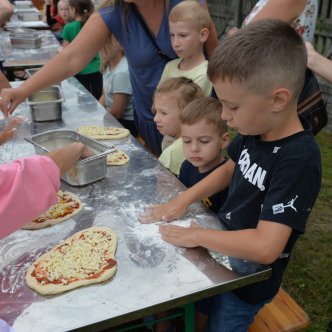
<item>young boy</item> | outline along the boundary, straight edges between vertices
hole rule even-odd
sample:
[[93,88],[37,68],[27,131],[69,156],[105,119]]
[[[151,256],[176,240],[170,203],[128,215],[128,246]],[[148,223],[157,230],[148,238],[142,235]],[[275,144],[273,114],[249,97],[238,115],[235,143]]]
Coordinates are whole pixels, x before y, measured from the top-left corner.
[[[210,97],[202,97],[194,100],[187,105],[182,111],[180,115],[181,129],[184,155],[186,160],[182,163],[179,176],[179,180],[187,187],[191,187],[204,178],[217,168],[225,164],[227,160],[224,156],[222,150],[229,144],[229,137],[226,122],[221,119],[222,106],[218,99]],[[222,191],[204,199],[203,200],[204,205],[209,208],[214,212],[217,213],[227,198],[227,189]]]
[[181,134],[181,130],[180,115],[185,106],[195,99],[204,96],[200,87],[191,80],[183,77],[179,77],[175,78],[171,78],[165,81],[157,88],[155,92],[152,110],[155,115],[154,120],[158,130],[164,137],[162,144],[162,152],[159,157],[159,161],[174,174],[178,176],[182,164],[185,159],[183,149]]
[[225,203],[218,215],[229,231],[203,229],[199,227],[184,228],[172,225],[160,225],[160,230],[163,240],[184,247],[205,247],[233,257],[270,265],[272,269],[272,276],[266,280],[214,297],[209,315],[208,329],[212,331],[221,331],[246,331],[261,307],[272,299],[278,291],[293,247],[300,234],[304,233],[307,220],[319,192],[321,180],[321,162],[319,149],[307,124],[300,120],[297,113],[297,99],[303,85],[307,61],[307,55],[304,42],[291,26],[284,22],[276,20],[262,20],[251,24],[222,41],[213,54],[209,62],[208,73],[223,107],[222,118],[227,121],[227,125],[238,130],[239,134],[231,143],[228,149],[230,160],[197,184],[163,206],[152,209],[151,213],[143,218],[141,222],[150,222],[157,219],[170,220],[181,216],[191,203],[222,190],[229,185],[229,193]]
[[179,58],[168,62],[165,67],[158,86],[167,79],[173,77],[185,77],[193,80],[196,84],[200,86],[206,96],[211,95],[212,88],[212,84],[207,76],[207,70],[208,62],[205,58],[203,51],[203,45],[209,35],[209,27],[211,23],[210,16],[207,9],[202,6],[198,1],[183,1],[175,6],[171,11],[169,15],[169,23],[172,47]]

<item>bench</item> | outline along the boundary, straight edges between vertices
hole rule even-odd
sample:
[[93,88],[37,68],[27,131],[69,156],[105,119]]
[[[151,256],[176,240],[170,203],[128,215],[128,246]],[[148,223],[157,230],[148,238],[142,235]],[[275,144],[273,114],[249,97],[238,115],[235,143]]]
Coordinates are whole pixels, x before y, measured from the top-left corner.
[[278,293],[271,303],[267,304],[261,309],[257,315],[253,324],[249,328],[248,332],[288,332],[299,331],[305,328],[309,325],[309,318],[305,311],[292,299],[290,295],[281,288]]

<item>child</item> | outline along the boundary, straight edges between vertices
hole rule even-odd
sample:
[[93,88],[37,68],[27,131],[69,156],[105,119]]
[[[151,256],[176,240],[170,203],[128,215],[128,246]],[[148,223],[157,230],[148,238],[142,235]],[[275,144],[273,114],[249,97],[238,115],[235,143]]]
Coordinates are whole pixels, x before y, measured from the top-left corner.
[[[221,151],[229,144],[229,136],[227,129],[226,122],[221,119],[222,105],[217,99],[210,97],[203,97],[195,99],[191,102],[181,111],[180,118],[184,155],[186,159],[181,166],[179,180],[189,188],[201,180],[217,168],[225,164],[227,160]],[[227,189],[226,189],[210,197],[203,199],[203,203],[214,212],[217,213],[227,198]]]
[[0,165],[0,240],[18,229],[46,210],[57,202],[57,195],[60,185],[60,175],[62,175],[76,163],[79,159],[83,159],[93,155],[93,152],[80,142],[75,142],[61,148],[56,149],[43,156],[33,156],[16,160],[10,163]]
[[170,136],[173,140],[170,144],[163,141],[162,148],[162,152],[158,160],[173,173],[178,177],[181,165],[185,158],[183,152],[181,133],[180,114],[181,110],[193,99],[203,96],[203,93],[199,86],[192,81],[183,77],[179,77],[177,78],[171,78],[162,83],[156,90],[153,103],[152,110],[155,115],[154,120],[158,130],[162,135]]
[[160,225],[160,230],[163,240],[184,247],[194,247],[201,246],[230,256],[272,266],[272,274],[269,279],[222,294],[212,298],[209,314],[208,331],[229,331],[246,331],[259,310],[274,297],[278,290],[293,247],[299,235],[304,232],[307,219],[319,192],[321,180],[321,163],[319,149],[306,122],[301,122],[297,114],[297,100],[304,82],[307,60],[306,50],[303,40],[289,24],[278,20],[262,20],[253,23],[223,40],[214,52],[209,62],[208,73],[219,99],[223,104],[222,118],[227,121],[227,125],[238,130],[239,134],[231,143],[228,149],[230,160],[197,184],[163,206],[153,208],[149,214],[142,218],[142,222],[150,222],[157,219],[170,220],[181,216],[191,203],[222,190],[229,185],[229,193],[226,201],[218,215],[229,231],[204,229],[199,227],[184,228],[172,225]]
[[[55,13],[52,15],[51,11],[51,7],[50,0],[46,0],[46,19],[47,23],[50,27],[51,31],[56,32],[61,31],[66,23],[68,23],[69,17],[69,7],[68,3],[64,0],[60,0],[57,2],[56,9]],[[60,35],[54,34],[58,37],[60,37]]]
[[23,121],[23,119],[19,117],[15,117],[17,118],[12,118],[10,119],[8,124],[7,125],[3,130],[4,131],[0,131],[0,145],[5,143],[5,142],[9,140],[15,136],[16,129],[19,125],[20,126]]
[[[65,25],[62,34],[63,41],[62,46],[64,48],[76,38],[83,26],[94,11],[94,6],[91,0],[69,0],[68,2],[70,9],[70,17],[75,20]],[[101,96],[102,92],[102,75],[99,70],[100,63],[100,59],[98,53],[84,69],[75,76],[80,82],[98,101]]]
[[134,121],[134,112],[132,94],[132,89],[129,76],[128,64],[121,45],[119,43],[114,36],[111,36],[108,43],[107,42],[100,52],[101,60],[100,70],[103,74],[103,93],[99,101],[106,109],[110,113],[126,128],[129,129],[133,136],[137,136],[137,130]]
[[210,16],[206,8],[196,1],[183,1],[175,6],[171,11],[169,17],[169,22],[172,47],[179,58],[168,62],[165,67],[158,86],[168,78],[182,76],[191,79],[202,88],[206,96],[211,95],[212,85],[206,74],[208,63],[203,52],[203,44],[208,39],[211,22]]

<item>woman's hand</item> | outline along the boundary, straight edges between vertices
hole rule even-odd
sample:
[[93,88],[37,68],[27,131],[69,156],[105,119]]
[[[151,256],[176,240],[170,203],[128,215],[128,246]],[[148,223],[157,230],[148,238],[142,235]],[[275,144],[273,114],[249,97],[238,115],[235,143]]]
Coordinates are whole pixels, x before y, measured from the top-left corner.
[[27,96],[23,93],[19,87],[17,88],[6,88],[1,90],[0,97],[0,108],[3,113],[5,118],[7,118],[10,114],[14,113],[13,112],[19,104],[23,102]]

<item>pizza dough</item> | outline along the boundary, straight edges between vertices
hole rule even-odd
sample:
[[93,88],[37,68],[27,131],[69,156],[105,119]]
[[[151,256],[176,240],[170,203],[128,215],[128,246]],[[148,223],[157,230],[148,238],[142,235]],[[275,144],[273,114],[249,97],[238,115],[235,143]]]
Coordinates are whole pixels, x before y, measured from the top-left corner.
[[58,195],[58,203],[50,207],[47,211],[24,226],[23,225],[22,229],[33,230],[37,229],[41,229],[45,227],[57,224],[68,219],[72,217],[81,211],[83,207],[82,203],[78,196],[72,193],[65,191],[59,191],[57,195]]
[[111,278],[116,272],[117,263],[114,258],[117,244],[117,235],[111,228],[105,227],[90,227],[73,235],[57,246],[53,249],[39,257],[29,268],[26,275],[26,281],[28,286],[42,295],[57,294],[79,287],[101,282]]
[[129,130],[125,128],[107,127],[91,125],[83,125],[85,126],[80,126],[77,130],[79,134],[85,135],[91,138],[96,139],[105,139],[103,140],[112,139],[120,139],[129,136],[130,132]]
[[127,154],[120,150],[117,150],[107,155],[107,165],[123,165],[129,162],[129,157]]

